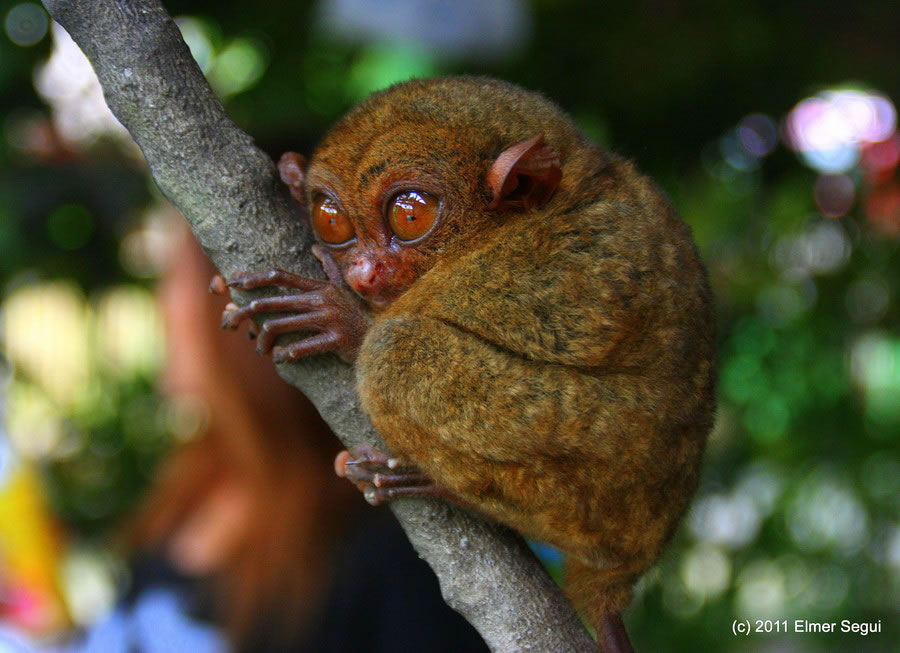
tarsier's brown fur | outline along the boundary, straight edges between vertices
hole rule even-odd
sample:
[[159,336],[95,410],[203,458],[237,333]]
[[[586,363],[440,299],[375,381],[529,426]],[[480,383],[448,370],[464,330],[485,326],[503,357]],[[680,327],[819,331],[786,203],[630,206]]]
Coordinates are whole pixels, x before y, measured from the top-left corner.
[[[359,232],[379,225],[379,194],[385,186],[404,179],[441,198],[441,218],[429,240],[402,253],[402,293],[375,317],[358,353],[357,378],[362,404],[393,454],[410,460],[464,504],[566,553],[568,587],[575,604],[594,622],[627,606],[635,579],[658,559],[695,490],[703,447],[714,418],[714,321],[709,285],[689,230],[654,184],[630,163],[591,142],[557,106],[539,95],[500,81],[476,78],[451,78],[403,83],[369,97],[336,125],[310,161],[308,181],[327,178],[339,190],[344,207]],[[559,155],[562,179],[552,198],[539,208],[517,204],[514,195],[496,211],[484,177],[500,151],[540,133]]]

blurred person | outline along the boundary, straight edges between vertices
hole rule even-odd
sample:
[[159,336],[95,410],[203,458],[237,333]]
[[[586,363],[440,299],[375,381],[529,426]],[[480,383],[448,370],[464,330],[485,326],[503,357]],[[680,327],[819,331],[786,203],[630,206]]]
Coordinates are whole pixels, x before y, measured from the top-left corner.
[[147,499],[127,529],[126,541],[133,558],[131,586],[110,618],[92,628],[74,646],[75,651],[217,651],[227,648],[242,651],[474,651],[487,649],[473,628],[441,601],[437,581],[426,564],[419,559],[390,513],[364,505],[355,488],[334,476],[331,462],[340,446],[305,396],[279,378],[270,360],[257,355],[251,344],[217,328],[226,300],[207,293],[207,283],[215,271],[187,229],[181,227],[159,293],[168,341],[163,388],[187,422],[199,424],[196,434],[175,449],[161,467]]

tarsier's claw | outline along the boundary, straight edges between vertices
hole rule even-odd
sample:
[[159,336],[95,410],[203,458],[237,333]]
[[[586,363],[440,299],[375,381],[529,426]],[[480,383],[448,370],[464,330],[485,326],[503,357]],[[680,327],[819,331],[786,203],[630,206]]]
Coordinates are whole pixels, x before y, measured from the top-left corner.
[[334,461],[334,469],[337,476],[342,478],[346,478],[345,469],[345,465],[352,457],[350,452],[346,450],[342,450],[336,457]]
[[237,305],[233,303],[229,303],[223,312],[220,327],[224,329],[236,330],[243,318],[243,315]]
[[272,359],[273,363],[279,364],[289,362],[294,359],[292,359],[284,347],[276,346],[271,351]]
[[214,275],[211,280],[209,286],[209,293],[217,295],[227,295],[228,291],[228,285],[225,279],[222,275]]

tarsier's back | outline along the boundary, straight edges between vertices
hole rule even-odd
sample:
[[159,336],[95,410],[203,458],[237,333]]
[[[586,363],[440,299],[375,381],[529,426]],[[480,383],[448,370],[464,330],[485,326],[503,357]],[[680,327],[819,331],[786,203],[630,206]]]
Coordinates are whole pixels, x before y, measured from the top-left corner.
[[617,610],[629,601],[632,581],[658,558],[695,489],[704,444],[714,415],[714,320],[707,277],[688,230],[652,182],[621,159],[579,139],[562,163],[562,176],[576,177],[540,209],[503,216],[441,260],[388,309],[368,334],[360,356],[359,379],[364,405],[393,451],[410,458],[468,505],[568,553],[576,585],[586,576],[588,602]]

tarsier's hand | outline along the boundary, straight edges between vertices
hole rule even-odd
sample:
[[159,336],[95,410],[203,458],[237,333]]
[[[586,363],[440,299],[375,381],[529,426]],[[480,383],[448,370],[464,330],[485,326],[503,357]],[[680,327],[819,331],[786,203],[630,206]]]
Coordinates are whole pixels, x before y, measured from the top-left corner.
[[[354,362],[371,320],[361,301],[343,287],[340,271],[327,252],[315,245],[312,251],[322,263],[330,281],[313,280],[280,270],[271,270],[259,273],[240,274],[227,282],[220,276],[214,277],[210,285],[211,293],[226,294],[229,288],[247,290],[273,286],[301,290],[300,294],[279,296],[256,299],[241,307],[230,302],[222,316],[222,328],[237,329],[242,322],[254,316],[271,313],[297,313],[283,317],[272,317],[263,322],[258,333],[257,350],[261,353],[272,353],[273,361],[277,363],[292,361],[310,354],[325,352],[335,352],[348,362]],[[286,345],[273,346],[279,335],[296,332],[310,333],[306,337]]]

